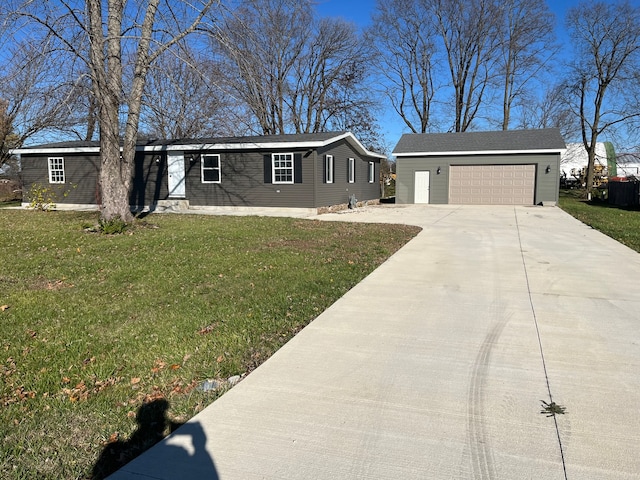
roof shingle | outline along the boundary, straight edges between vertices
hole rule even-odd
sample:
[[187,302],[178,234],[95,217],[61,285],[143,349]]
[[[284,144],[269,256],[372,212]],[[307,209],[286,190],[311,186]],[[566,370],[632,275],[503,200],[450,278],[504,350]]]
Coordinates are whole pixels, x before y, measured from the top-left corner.
[[404,134],[392,152],[397,155],[420,154],[428,154],[432,155],[449,153],[463,153],[535,151],[560,151],[566,148],[565,143],[558,129],[551,129],[527,130],[490,131],[484,132],[443,133],[425,134]]

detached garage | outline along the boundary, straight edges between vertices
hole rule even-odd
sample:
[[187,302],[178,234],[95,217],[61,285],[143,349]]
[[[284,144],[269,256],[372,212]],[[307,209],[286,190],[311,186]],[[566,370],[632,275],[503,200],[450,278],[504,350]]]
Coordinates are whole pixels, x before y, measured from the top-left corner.
[[508,205],[556,204],[558,198],[560,171],[560,156],[566,147],[558,129],[524,130],[430,134],[404,134],[392,152],[396,157],[396,203],[412,203]]

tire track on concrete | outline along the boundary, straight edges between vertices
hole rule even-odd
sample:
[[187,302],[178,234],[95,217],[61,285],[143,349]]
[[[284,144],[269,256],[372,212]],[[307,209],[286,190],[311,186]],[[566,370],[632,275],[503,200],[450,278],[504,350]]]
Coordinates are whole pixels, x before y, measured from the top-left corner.
[[471,456],[473,479],[490,480],[497,478],[492,447],[485,416],[485,398],[486,384],[488,379],[492,352],[500,337],[507,323],[508,318],[501,318],[501,320],[495,323],[485,337],[476,357],[473,368],[468,392],[467,407],[467,444]]

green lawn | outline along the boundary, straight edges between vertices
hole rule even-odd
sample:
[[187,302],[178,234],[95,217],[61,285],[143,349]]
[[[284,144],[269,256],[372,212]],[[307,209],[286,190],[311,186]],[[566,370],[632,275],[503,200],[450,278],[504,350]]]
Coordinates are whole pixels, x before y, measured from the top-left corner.
[[204,393],[196,388],[206,379],[224,380],[233,375],[246,375],[419,231],[414,227],[339,223],[289,219],[171,215],[152,215],[123,235],[109,236],[86,232],[83,226],[97,223],[96,213],[62,212],[40,212],[0,209],[0,320],[2,327],[0,450],[0,478],[90,478],[93,465],[108,441],[127,439],[136,428],[136,412],[143,403],[162,398],[170,403],[169,417],[184,422],[225,391]]
[[559,206],[564,210],[582,222],[630,247],[640,253],[640,211],[633,209],[619,208],[600,201],[588,202],[579,198],[579,192],[573,191],[560,193]]

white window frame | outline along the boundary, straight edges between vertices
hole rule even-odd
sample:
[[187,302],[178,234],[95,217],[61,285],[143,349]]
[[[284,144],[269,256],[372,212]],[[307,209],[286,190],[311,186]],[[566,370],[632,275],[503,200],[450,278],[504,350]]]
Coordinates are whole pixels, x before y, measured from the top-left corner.
[[[295,179],[294,164],[294,153],[274,153],[272,156],[272,184],[293,184]],[[282,179],[283,175],[286,179]]]
[[368,183],[374,183],[375,181],[375,163],[371,160],[368,165]]
[[[222,179],[221,164],[221,159],[219,154],[201,154],[201,182],[204,183],[220,184]],[[218,180],[205,180],[205,170],[212,171],[218,171]],[[212,157],[217,158],[217,167],[205,167],[205,157]]]
[[348,183],[355,183],[355,158],[348,158]]
[[48,165],[49,183],[54,184],[65,184],[65,176],[64,157],[48,157]]
[[325,183],[329,184],[334,183],[334,159],[333,155],[326,155],[325,158]]

